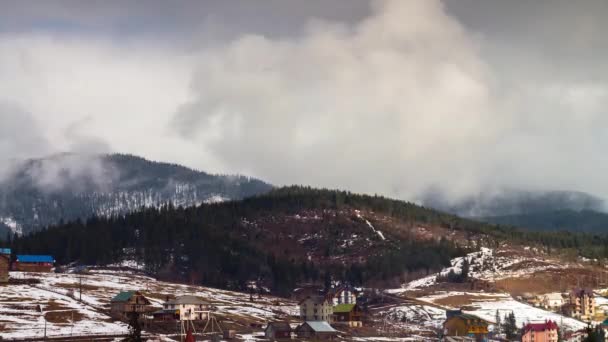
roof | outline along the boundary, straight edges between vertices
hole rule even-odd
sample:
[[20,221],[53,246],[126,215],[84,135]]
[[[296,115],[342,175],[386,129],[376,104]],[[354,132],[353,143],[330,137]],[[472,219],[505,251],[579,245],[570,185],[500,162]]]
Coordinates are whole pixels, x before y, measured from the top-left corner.
[[348,313],[352,311],[355,308],[356,304],[339,304],[333,308],[333,313]]
[[9,254],[10,256],[11,252],[11,249],[9,248],[0,248],[0,254]]
[[523,327],[524,332],[532,331],[537,332],[549,330],[555,330],[559,329],[558,325],[554,322],[549,320],[543,323],[529,323]]
[[187,295],[185,296],[181,296],[174,299],[169,300],[164,304],[179,305],[185,304],[194,305],[202,305],[207,304],[200,299],[194,296]]
[[458,318],[462,319],[467,320],[481,321],[482,323],[486,323],[488,322],[479,317],[469,314],[463,313],[459,313],[461,314],[455,314],[450,317],[448,317],[448,321],[451,318]]
[[549,293],[544,296],[545,299],[550,300],[563,300],[561,293]]
[[19,262],[32,263],[54,263],[55,261],[53,257],[49,255],[17,255],[15,259]]
[[121,302],[128,301],[135,293],[135,291],[124,291],[117,294],[113,299],[112,297],[111,302]]
[[272,330],[283,332],[291,332],[292,330],[290,324],[287,322],[269,322],[266,328],[264,329],[266,330],[271,327],[274,329]]
[[573,295],[578,297],[586,295],[589,296],[594,296],[593,291],[592,289],[586,288],[576,288],[570,293]]
[[330,332],[335,333],[339,332],[332,327],[325,321],[308,321],[304,323],[302,323],[308,325],[313,331],[318,332]]
[[318,304],[322,304],[328,302],[329,300],[327,297],[323,296],[316,296],[312,295],[314,296],[307,296],[307,297],[302,299],[298,304],[300,305],[304,302],[309,299],[313,301],[311,302]]

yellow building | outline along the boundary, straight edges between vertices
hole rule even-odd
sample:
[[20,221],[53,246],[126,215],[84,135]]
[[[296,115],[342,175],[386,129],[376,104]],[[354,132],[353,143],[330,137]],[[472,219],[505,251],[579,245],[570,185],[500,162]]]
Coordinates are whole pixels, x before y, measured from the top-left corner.
[[448,317],[444,323],[444,334],[447,336],[468,336],[473,337],[478,340],[482,340],[487,337],[488,331],[488,322],[476,316],[462,313],[460,310],[455,312],[448,312]]

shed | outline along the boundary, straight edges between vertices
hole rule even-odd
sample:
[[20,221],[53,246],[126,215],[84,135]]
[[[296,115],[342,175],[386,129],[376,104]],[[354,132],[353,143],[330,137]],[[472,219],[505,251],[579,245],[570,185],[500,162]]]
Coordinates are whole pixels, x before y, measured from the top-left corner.
[[264,331],[266,339],[287,339],[291,338],[292,328],[288,322],[269,322]]
[[324,321],[307,321],[298,326],[295,331],[299,339],[300,338],[310,338],[320,340],[331,340],[336,338],[339,332],[333,328],[330,324]]
[[0,248],[0,283],[6,283],[9,281],[9,277],[10,259],[11,250],[6,248],[2,248],[1,250]]

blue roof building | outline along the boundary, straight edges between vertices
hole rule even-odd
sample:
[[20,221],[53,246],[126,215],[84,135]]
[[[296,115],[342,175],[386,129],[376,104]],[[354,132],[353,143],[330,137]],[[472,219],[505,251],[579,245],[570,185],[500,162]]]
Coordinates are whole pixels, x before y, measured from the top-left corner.
[[11,249],[9,248],[0,248],[0,254],[10,255],[11,253]]
[[16,257],[16,261],[22,263],[54,263],[55,261],[53,257],[49,255],[17,255]]

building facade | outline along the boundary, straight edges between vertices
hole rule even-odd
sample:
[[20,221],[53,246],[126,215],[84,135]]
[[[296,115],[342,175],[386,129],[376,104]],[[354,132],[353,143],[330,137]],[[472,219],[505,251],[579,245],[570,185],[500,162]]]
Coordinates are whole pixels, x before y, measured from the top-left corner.
[[551,293],[544,295],[542,298],[542,305],[545,309],[554,310],[558,310],[562,307],[564,303],[563,298],[561,293]]
[[1,248],[0,251],[0,283],[6,283],[10,280],[9,279],[10,259],[11,249]]
[[340,323],[345,324],[351,327],[362,327],[363,312],[360,307],[356,304],[341,304],[333,307],[333,319],[332,319],[335,324]]
[[524,326],[522,332],[522,342],[558,342],[558,332],[559,328],[556,322],[550,321],[546,321],[543,323],[529,323]]
[[583,320],[592,320],[595,315],[596,311],[595,295],[592,290],[588,289],[575,289],[569,293],[569,302],[566,308],[567,314],[575,318]]
[[331,322],[332,320],[333,308],[330,300],[325,296],[310,296],[299,302],[300,314],[300,318],[305,321],[322,321]]
[[193,296],[182,296],[174,299],[170,299],[163,303],[163,311],[174,312],[176,317],[176,319],[184,321],[197,320],[205,320],[209,318],[209,305],[198,298]]
[[13,270],[17,271],[26,272],[39,272],[48,273],[52,271],[55,261],[53,257],[49,255],[17,255],[15,260],[13,264]]
[[331,300],[333,307],[341,304],[357,304],[357,295],[355,291],[352,286],[346,285],[342,285],[335,288],[330,289],[327,294],[328,298]]

